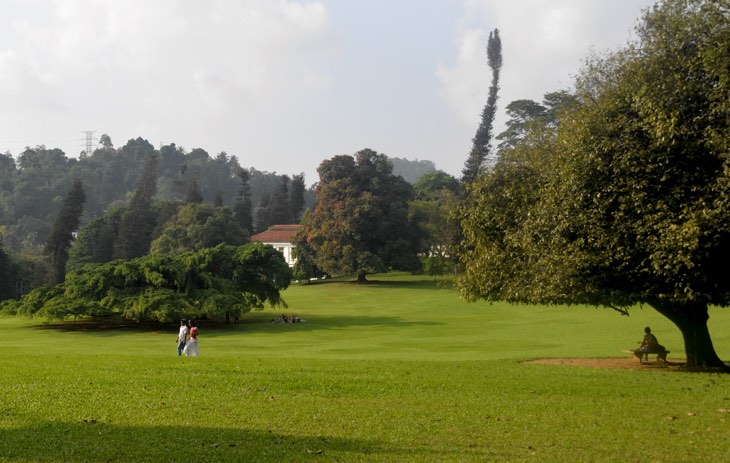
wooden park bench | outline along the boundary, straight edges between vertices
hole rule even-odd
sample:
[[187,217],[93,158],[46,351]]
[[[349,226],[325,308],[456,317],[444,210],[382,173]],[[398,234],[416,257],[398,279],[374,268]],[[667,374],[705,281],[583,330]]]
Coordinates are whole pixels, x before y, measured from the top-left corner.
[[648,357],[651,353],[657,355],[657,361],[661,359],[663,362],[667,362],[666,358],[669,351],[667,350],[649,350],[638,348],[640,349],[630,349],[626,351],[631,353],[638,358],[639,358],[640,362],[648,362]]

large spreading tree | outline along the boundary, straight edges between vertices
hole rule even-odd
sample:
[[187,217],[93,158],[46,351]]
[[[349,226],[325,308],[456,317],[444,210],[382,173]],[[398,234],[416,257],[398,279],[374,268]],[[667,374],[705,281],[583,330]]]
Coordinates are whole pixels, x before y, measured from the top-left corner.
[[590,59],[580,73],[576,87],[576,105],[560,117],[557,131],[544,126],[532,128],[516,147],[504,153],[495,169],[472,184],[461,216],[466,245],[460,258],[466,270],[459,287],[468,298],[533,303],[571,303],[609,306],[625,314],[636,303],[651,306],[674,323],[683,335],[688,368],[726,368],[714,350],[708,327],[708,306],[730,306],[730,281],[727,277],[727,265],[730,260],[730,53],[729,4],[727,0],[664,0],[645,12],[634,43],[606,57]]
[[273,306],[285,305],[280,293],[290,284],[291,272],[281,253],[271,246],[258,243],[250,243],[239,247],[222,244],[196,251],[171,254],[152,254],[126,261],[118,260],[101,264],[88,264],[69,273],[63,284],[36,288],[18,301],[6,301],[3,305],[5,310],[25,315],[61,320],[71,317],[95,317],[113,315],[132,320],[168,322],[185,317],[217,319],[238,317],[253,309],[262,308],[267,302]]
[[296,237],[295,244],[312,255],[302,256],[329,274],[356,274],[358,282],[365,282],[367,274],[387,271],[391,269],[414,270],[420,265],[417,256],[420,235],[418,228],[409,217],[408,203],[413,197],[413,188],[401,177],[392,174],[392,166],[386,156],[365,148],[353,156],[342,155],[323,161],[318,168],[320,180],[316,188],[316,206],[303,220],[303,229]]

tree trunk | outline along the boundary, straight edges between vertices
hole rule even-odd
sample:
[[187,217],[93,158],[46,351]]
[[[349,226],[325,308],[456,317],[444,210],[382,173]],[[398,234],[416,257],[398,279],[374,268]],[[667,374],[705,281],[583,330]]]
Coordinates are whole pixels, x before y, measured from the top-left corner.
[[658,312],[672,321],[680,330],[683,336],[687,361],[687,368],[698,370],[714,370],[718,369],[730,371],[729,367],[721,360],[715,352],[707,324],[709,317],[707,304],[703,302],[687,302],[683,303],[671,301],[655,300],[650,303]]
[[365,272],[361,272],[359,273],[358,273],[356,282],[362,284],[367,283],[366,274]]

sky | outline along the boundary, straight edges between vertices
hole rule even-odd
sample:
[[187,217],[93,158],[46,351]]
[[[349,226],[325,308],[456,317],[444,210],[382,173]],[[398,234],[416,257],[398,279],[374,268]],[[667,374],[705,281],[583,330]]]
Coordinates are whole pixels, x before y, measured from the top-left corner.
[[142,137],[157,147],[171,142],[188,150],[201,147],[213,157],[221,152],[236,156],[243,167],[290,175],[304,173],[308,185],[317,181],[316,168],[322,160],[368,148],[392,157],[433,161],[437,168],[459,177],[486,101],[491,75],[486,59],[486,45],[490,30],[500,30],[503,59],[495,132],[504,130],[504,107],[513,100],[528,98],[539,102],[546,92],[571,89],[574,76],[589,53],[606,53],[626,45],[647,0],[0,0],[0,152],[9,152],[17,158],[27,145],[61,149],[74,158],[85,148],[85,131],[93,131],[94,142],[107,133],[116,147],[122,147],[129,139]]

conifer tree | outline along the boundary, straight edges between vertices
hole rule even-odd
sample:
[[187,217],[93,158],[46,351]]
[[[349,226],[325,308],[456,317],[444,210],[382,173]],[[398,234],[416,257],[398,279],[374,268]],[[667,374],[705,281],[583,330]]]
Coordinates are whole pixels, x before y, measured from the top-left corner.
[[292,177],[289,193],[289,223],[295,224],[300,222],[305,203],[304,194],[306,187],[305,188],[304,174],[301,173]]
[[468,184],[475,180],[484,167],[491,148],[491,144],[494,118],[496,113],[500,71],[502,63],[501,42],[498,29],[495,29],[489,36],[487,47],[487,56],[488,64],[492,71],[492,78],[487,101],[482,113],[481,122],[473,139],[473,146],[462,172],[462,183]]
[[145,255],[148,251],[151,241],[152,231],[155,225],[155,218],[152,206],[156,191],[158,157],[154,152],[147,159],[143,173],[137,184],[128,208],[122,217],[119,228],[119,235],[116,248],[116,255],[121,258],[127,260]]
[[243,230],[247,231],[249,235],[253,234],[254,229],[253,224],[251,190],[249,182],[250,178],[250,173],[244,169],[240,169],[237,173],[237,175],[240,180],[240,185],[234,207],[234,215],[237,222]]
[[270,204],[271,196],[269,192],[265,190],[261,195],[258,207],[257,207],[255,215],[255,230],[259,232],[265,230],[272,224],[270,218]]
[[50,256],[52,265],[54,283],[58,284],[64,282],[66,271],[66,266],[69,256],[68,252],[73,240],[73,232],[78,230],[85,200],[86,200],[83,185],[80,179],[76,179],[63,201],[62,205],[45,246],[45,252]]
[[199,204],[203,202],[203,196],[199,185],[198,184],[197,179],[193,178],[191,181],[186,197],[186,203],[192,203]]
[[289,184],[290,180],[288,176],[284,175],[280,177],[280,181],[271,198],[270,209],[270,225],[289,223],[290,218],[289,205]]

